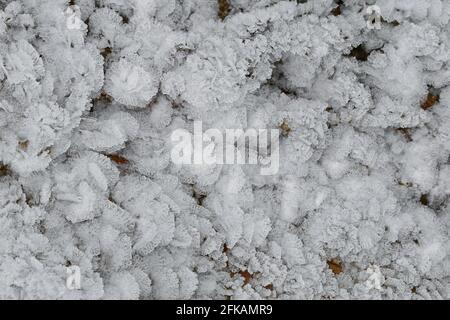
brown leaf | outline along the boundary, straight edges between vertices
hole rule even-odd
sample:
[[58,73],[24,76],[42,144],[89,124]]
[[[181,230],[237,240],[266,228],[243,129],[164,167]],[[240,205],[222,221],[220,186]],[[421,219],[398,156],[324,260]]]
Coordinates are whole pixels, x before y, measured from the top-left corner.
[[129,19],[126,15],[122,14],[120,14],[121,18],[122,18],[122,22],[125,24],[128,24],[129,23]]
[[112,52],[112,49],[109,47],[104,48],[101,52],[100,52],[104,59],[106,59],[108,55],[109,56]]
[[426,110],[430,108],[436,104],[438,101],[439,103],[439,97],[436,95],[434,95],[430,92],[429,92],[426,99],[421,103],[421,108],[424,110]]
[[355,57],[357,60],[362,61],[367,61],[369,54],[364,48],[362,44],[357,47],[352,49],[350,53],[350,56]]
[[23,140],[25,141],[19,141],[18,144],[20,149],[25,150],[28,148],[29,142],[28,140]]
[[273,284],[271,283],[265,286],[264,287],[264,288],[269,290],[273,290]]
[[231,10],[228,0],[218,0],[218,15],[221,20],[224,20],[227,15],[228,15],[230,10]]
[[409,142],[413,141],[410,130],[409,128],[397,128],[396,130],[404,136],[407,141],[408,142]]
[[114,99],[105,92],[103,90],[100,95],[97,98],[98,101],[102,101],[107,103],[111,103],[113,100]]
[[341,13],[341,6],[343,3],[342,1],[338,1],[337,6],[332,10],[331,10],[330,14],[334,16],[338,16],[341,15],[342,11]]
[[428,196],[427,194],[422,194],[420,198],[420,201],[422,205],[427,206],[429,205],[429,201]]
[[108,156],[111,160],[112,161],[116,163],[121,165],[130,163],[129,162],[128,159],[125,158],[121,156],[116,154],[111,154],[113,155],[108,155]]
[[333,273],[337,275],[341,273],[342,273],[343,269],[342,263],[338,260],[336,259],[332,259],[327,261],[328,266],[332,271]]
[[198,205],[201,206],[203,206],[203,202],[206,197],[206,194],[204,194],[200,192],[197,192],[194,188],[193,192],[193,196],[196,200]]
[[251,280],[252,278],[252,274],[251,274],[246,270],[244,271],[239,271],[239,273],[244,279],[244,285],[248,284]]
[[9,174],[10,172],[10,171],[7,165],[1,164],[0,162],[0,177],[3,176],[5,176]]
[[281,130],[281,134],[283,137],[287,137],[292,130],[287,123],[286,120],[283,120],[283,121],[279,127]]

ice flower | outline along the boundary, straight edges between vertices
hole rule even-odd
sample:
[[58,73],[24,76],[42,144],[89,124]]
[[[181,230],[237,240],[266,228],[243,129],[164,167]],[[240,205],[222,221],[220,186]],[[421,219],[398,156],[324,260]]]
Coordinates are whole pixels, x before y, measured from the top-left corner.
[[105,90],[109,94],[117,101],[131,108],[143,108],[148,104],[158,91],[158,82],[157,75],[145,70],[142,67],[124,59],[113,63],[106,73]]

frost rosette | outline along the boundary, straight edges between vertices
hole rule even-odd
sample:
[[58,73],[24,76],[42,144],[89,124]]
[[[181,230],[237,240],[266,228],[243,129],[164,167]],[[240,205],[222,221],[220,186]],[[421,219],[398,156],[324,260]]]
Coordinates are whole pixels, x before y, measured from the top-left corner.
[[156,94],[158,90],[157,84],[154,75],[138,65],[123,59],[114,63],[113,63],[106,73],[105,91],[118,102],[125,105],[130,108],[144,108]]

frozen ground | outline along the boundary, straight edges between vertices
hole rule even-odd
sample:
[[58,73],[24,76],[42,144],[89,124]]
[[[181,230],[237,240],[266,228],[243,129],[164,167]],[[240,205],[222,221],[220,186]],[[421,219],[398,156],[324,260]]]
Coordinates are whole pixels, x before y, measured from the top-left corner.
[[[0,299],[450,299],[450,162],[450,0],[314,0],[303,1],[253,0],[0,0]],[[261,175],[259,165],[176,165],[171,159],[171,134],[182,127],[192,133],[194,120],[202,121],[204,129],[261,128],[280,129],[279,169],[274,175]],[[367,7],[375,9],[369,18]]]

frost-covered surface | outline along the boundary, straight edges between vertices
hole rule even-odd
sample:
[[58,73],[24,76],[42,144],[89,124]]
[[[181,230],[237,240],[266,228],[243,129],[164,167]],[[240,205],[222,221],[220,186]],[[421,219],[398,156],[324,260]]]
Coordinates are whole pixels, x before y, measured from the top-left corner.
[[[378,0],[382,15],[381,30],[366,28],[365,7],[374,1],[183,0],[0,0],[0,299],[431,299],[450,298],[450,160],[450,0]],[[279,173],[262,177],[254,166],[223,165],[177,167],[170,162],[170,133],[177,128],[190,128],[195,119],[212,128],[281,128]],[[80,266],[82,290],[66,288],[66,266]],[[70,15],[69,5],[78,5],[81,21]]]

